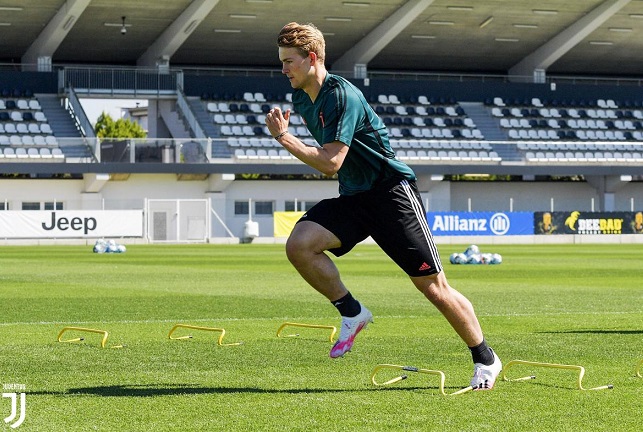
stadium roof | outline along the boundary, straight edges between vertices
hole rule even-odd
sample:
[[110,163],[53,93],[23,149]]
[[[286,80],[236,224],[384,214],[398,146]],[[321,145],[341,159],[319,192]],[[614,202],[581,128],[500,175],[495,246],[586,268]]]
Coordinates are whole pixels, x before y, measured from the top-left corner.
[[0,63],[34,64],[49,57],[54,64],[89,64],[154,66],[167,60],[171,66],[189,66],[280,69],[276,48],[276,34],[288,21],[313,22],[325,33],[327,42],[327,64],[332,71],[353,71],[356,64],[365,64],[369,70],[532,75],[535,69],[544,69],[550,75],[619,76],[643,76],[643,0],[637,0],[477,0],[234,0],[40,0],[36,1],[0,0]]

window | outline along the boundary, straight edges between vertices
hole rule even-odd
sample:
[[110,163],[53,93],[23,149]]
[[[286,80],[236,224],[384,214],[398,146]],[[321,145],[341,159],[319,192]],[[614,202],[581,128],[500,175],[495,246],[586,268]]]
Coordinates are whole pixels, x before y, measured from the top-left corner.
[[22,202],[22,210],[40,210],[42,209],[51,211],[52,210],[64,210],[63,202],[46,202],[42,203],[38,202]]
[[308,201],[298,201],[297,204],[298,209],[295,209],[295,202],[293,201],[286,201],[285,204],[285,211],[307,211],[311,209],[318,202]]
[[[44,210],[63,210],[63,203],[61,202],[45,202],[44,205]],[[55,209],[54,207],[55,205]]]
[[235,201],[234,206],[235,204],[235,215],[248,215],[249,211],[249,205],[248,201]]
[[40,210],[40,202],[22,202],[22,210]]
[[256,202],[255,203],[255,214],[258,215],[272,215],[273,213],[273,209],[274,205],[273,201],[258,201]]
[[0,211],[8,210],[9,208],[8,203],[4,202],[0,202]]
[[[253,201],[254,209],[254,215],[272,215],[274,211],[274,201]],[[235,215],[249,215],[249,205],[248,201],[235,201]]]

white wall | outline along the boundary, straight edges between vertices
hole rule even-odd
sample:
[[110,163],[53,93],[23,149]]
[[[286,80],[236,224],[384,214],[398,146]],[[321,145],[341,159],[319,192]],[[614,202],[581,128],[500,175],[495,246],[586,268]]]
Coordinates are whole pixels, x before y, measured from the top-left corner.
[[[10,210],[20,210],[22,201],[63,201],[65,210],[84,209],[143,209],[145,199],[195,199],[212,198],[213,208],[226,224],[234,236],[242,237],[248,215],[234,215],[234,201],[274,201],[274,210],[283,212],[286,201],[316,201],[338,195],[337,181],[290,181],[222,180],[220,176],[198,181],[181,181],[173,174],[132,174],[125,180],[105,182],[95,193],[84,192],[89,183],[84,180],[0,180],[0,202],[7,202]],[[422,196],[430,211],[467,211],[470,197],[472,210],[477,211],[509,210],[509,201],[513,198],[513,211],[539,211],[550,210],[551,198],[554,197],[554,211],[577,210],[590,212],[592,197],[598,207],[598,193],[589,184],[581,182],[495,182],[432,182],[423,188]],[[643,210],[643,182],[625,184],[615,192],[615,211],[630,211],[630,204],[633,197],[635,210]],[[253,215],[252,219],[259,223],[259,236],[273,237],[273,218],[269,215]],[[212,222],[212,237],[224,237],[228,234],[214,216]]]

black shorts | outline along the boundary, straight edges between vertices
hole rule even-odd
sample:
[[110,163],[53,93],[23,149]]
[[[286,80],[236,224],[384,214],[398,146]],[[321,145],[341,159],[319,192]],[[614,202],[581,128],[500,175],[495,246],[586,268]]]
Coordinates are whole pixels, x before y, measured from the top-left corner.
[[341,242],[341,247],[328,250],[336,256],[341,256],[348,252],[358,243],[371,236],[389,257],[410,276],[425,276],[442,272],[442,267],[436,247],[426,219],[426,214],[415,181],[396,180],[392,182],[384,183],[372,190],[354,195],[322,200],[314,206],[297,222],[312,221],[331,231]]

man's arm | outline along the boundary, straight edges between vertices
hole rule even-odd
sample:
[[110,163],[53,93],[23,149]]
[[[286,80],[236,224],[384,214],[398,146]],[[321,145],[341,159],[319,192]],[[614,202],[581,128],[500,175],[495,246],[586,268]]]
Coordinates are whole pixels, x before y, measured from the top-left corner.
[[321,147],[311,146],[306,145],[294,135],[287,133],[277,141],[292,154],[304,163],[326,175],[331,176],[337,173],[341,167],[348,151],[349,147],[340,141],[336,141],[325,144]]
[[324,144],[322,147],[310,146],[306,145],[298,138],[290,133],[283,133],[288,131],[288,127],[290,114],[290,109],[283,113],[280,108],[276,107],[269,112],[266,117],[266,124],[273,137],[275,137],[280,144],[293,155],[306,164],[326,175],[331,176],[337,173],[341,167],[349,148],[347,145],[339,141]]

